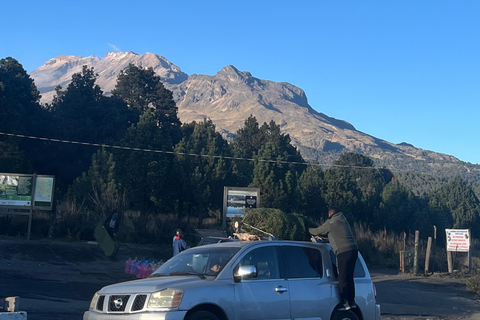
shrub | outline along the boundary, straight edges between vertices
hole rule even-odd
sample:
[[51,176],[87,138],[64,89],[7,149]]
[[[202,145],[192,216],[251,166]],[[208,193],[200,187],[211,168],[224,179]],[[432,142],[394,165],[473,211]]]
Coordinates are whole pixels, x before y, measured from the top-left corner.
[[[242,223],[247,224],[242,227],[250,233],[262,237],[268,236],[267,234],[258,230],[262,230],[275,236],[276,238],[286,240],[305,240],[308,238],[305,226],[305,220],[303,216],[296,214],[288,214],[278,209],[264,208],[260,208],[256,209],[248,209]],[[247,227],[249,225],[255,227],[253,228]]]

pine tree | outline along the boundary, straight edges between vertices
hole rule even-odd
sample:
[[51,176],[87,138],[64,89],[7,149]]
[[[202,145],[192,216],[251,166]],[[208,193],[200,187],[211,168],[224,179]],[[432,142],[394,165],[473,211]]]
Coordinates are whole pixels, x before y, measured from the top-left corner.
[[278,146],[271,142],[267,142],[259,151],[257,156],[255,156],[253,175],[253,180],[250,186],[260,188],[261,198],[261,207],[280,209],[285,212],[292,213],[297,207],[299,201],[299,197],[297,187],[297,182],[301,171],[293,164],[287,162],[288,156],[285,151],[282,153]]
[[[39,104],[40,95],[33,81],[20,63],[11,57],[8,57],[4,59],[0,59],[0,119],[2,119],[2,126],[0,131],[4,133],[35,135],[44,124],[43,120],[46,114]],[[31,142],[23,139],[0,135],[0,172],[9,172],[28,173],[32,172],[32,165],[25,150],[31,150],[34,146]]]
[[128,64],[130,65],[122,71],[118,77],[116,87],[112,92],[113,96],[123,100],[127,105],[129,109],[135,110],[139,115],[150,109],[157,121],[158,126],[162,129],[165,141],[169,140],[169,147],[172,148],[178,143],[181,138],[181,134],[180,130],[181,124],[177,114],[177,108],[173,98],[173,93],[164,87],[159,76],[156,75],[153,68],[143,69],[132,64]]
[[72,199],[76,199],[80,202],[86,203],[91,210],[97,214],[97,219],[102,221],[107,217],[117,211],[123,206],[122,195],[118,190],[115,178],[115,168],[116,164],[114,160],[114,155],[103,148],[92,155],[91,165],[87,172],[83,172],[81,176],[76,179],[69,188],[68,196]]
[[381,194],[381,201],[378,209],[375,213],[375,224],[377,229],[382,229],[384,228],[389,231],[393,231],[398,233],[403,232],[413,232],[420,227],[417,223],[416,213],[418,209],[414,194],[395,179],[386,185]]
[[36,126],[35,122],[42,110],[39,104],[40,94],[33,81],[20,63],[14,59],[10,57],[4,59],[0,59],[0,119],[2,119],[2,131],[9,133],[17,133],[24,134],[32,132],[32,127]]
[[[211,120],[205,120],[202,122],[193,124],[194,128],[193,132],[182,139],[175,149],[177,156],[177,162],[180,170],[178,178],[182,188],[180,196],[180,210],[192,217],[196,217],[200,219],[207,216],[209,210],[220,210],[223,206],[223,188],[230,185],[232,168],[231,167],[231,161],[222,157],[231,157],[231,151],[227,142],[220,134],[215,131],[215,126]],[[192,127],[192,124],[187,124],[188,129]]]
[[129,128],[122,142],[124,146],[131,148],[145,149],[152,151],[132,150],[119,150],[115,151],[117,162],[117,174],[121,187],[126,190],[129,202],[129,206],[147,212],[153,211],[155,207],[163,212],[171,210],[173,205],[172,196],[173,190],[172,183],[175,179],[173,167],[173,157],[172,152],[169,146],[169,142],[165,143],[161,128],[158,127],[154,114],[147,110],[140,118],[138,123]]
[[450,227],[457,228],[470,228],[474,232],[480,232],[480,203],[478,198],[475,194],[473,190],[461,177],[457,176],[448,183],[444,185],[430,196],[431,200],[431,203],[437,203],[436,208],[445,208],[449,210],[451,214],[453,225]]
[[318,221],[321,217],[325,215],[328,209],[324,198],[325,190],[325,179],[324,172],[320,166],[315,164],[308,165],[307,169],[302,173],[298,183],[298,188],[301,199],[298,212],[306,216]]
[[[352,214],[356,221],[360,221],[364,223],[370,224],[374,222],[373,214],[381,200],[380,195],[385,186],[392,180],[393,175],[388,169],[378,169],[374,167],[373,161],[369,158],[360,154],[350,152],[343,154],[334,162],[334,166],[330,169],[326,175],[328,187],[334,190],[328,193],[327,202],[332,206],[335,202],[337,206],[343,207],[344,211]],[[342,190],[344,190],[344,194],[342,196]]]
[[[105,97],[101,89],[96,83],[97,76],[92,67],[83,66],[82,72],[73,75],[72,80],[65,91],[57,90],[58,94],[50,108],[53,115],[55,124],[54,137],[78,142],[97,143],[111,142],[124,136],[126,130],[135,118],[122,101],[111,97]],[[76,144],[52,145],[49,153],[52,157],[47,165],[49,169],[67,183],[71,182],[83,172],[87,170],[91,160],[91,156],[95,152],[94,148]]]

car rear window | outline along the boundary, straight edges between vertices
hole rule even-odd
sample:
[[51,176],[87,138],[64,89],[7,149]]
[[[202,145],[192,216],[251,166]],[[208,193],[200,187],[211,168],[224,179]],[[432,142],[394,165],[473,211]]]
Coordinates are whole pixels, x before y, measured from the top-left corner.
[[362,278],[366,276],[365,269],[364,271],[363,265],[360,260],[359,257],[356,262],[354,273],[354,277],[357,278]]

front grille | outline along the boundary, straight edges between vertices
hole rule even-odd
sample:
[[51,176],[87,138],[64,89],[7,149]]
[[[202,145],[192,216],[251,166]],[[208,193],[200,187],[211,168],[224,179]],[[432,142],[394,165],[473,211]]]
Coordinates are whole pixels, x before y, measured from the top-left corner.
[[143,309],[146,301],[147,295],[137,295],[132,305],[131,310],[133,312],[138,311]]
[[114,295],[110,296],[109,301],[108,311],[113,312],[124,312],[130,296],[128,295]]
[[105,298],[105,295],[104,297],[103,295],[98,298],[96,306],[96,310],[103,311],[104,302]]

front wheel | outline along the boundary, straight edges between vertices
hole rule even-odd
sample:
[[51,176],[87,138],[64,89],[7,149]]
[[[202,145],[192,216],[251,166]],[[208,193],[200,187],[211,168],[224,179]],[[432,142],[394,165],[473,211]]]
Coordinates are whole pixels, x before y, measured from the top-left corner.
[[187,319],[190,320],[219,320],[217,316],[214,314],[210,312],[206,311],[196,311]]
[[349,310],[350,311],[340,310],[336,310],[333,314],[331,320],[359,320],[355,313],[353,311]]

